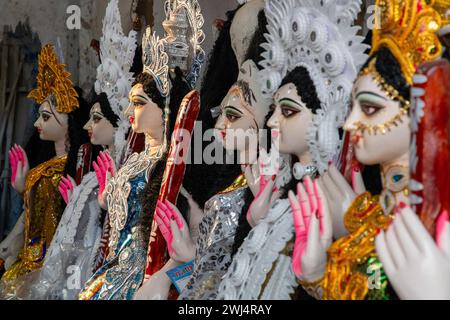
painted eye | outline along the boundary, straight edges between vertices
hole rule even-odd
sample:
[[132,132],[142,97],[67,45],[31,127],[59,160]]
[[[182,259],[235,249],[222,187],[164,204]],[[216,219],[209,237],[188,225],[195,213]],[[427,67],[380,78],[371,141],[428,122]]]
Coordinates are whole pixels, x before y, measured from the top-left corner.
[[288,118],[300,112],[299,110],[296,110],[292,108],[288,107],[283,107],[282,105],[281,109],[281,113],[282,113],[284,117]]
[[97,124],[98,123],[102,120],[102,118],[98,116],[93,116],[93,122]]
[[43,120],[46,122],[47,121],[50,119],[50,115],[44,113],[44,114],[41,115]]
[[368,116],[371,116],[375,114],[380,110],[383,108],[376,106],[372,104],[361,104],[361,109],[364,114]]
[[227,114],[226,116],[229,121],[232,122],[233,122],[239,119],[240,117],[233,114]]
[[139,101],[134,101],[133,104],[134,107],[140,107],[145,105],[143,102]]

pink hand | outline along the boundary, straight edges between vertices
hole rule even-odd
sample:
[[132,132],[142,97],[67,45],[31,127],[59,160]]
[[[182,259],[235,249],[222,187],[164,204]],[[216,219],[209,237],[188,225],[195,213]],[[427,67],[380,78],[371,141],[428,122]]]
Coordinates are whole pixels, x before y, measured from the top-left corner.
[[[104,172],[101,166],[99,166],[94,160],[93,165],[93,167],[96,174],[99,185],[99,195],[102,195],[104,191],[106,182],[106,172]],[[97,162],[101,163],[101,159],[99,158],[97,158]]]
[[292,191],[289,191],[288,197],[292,209],[294,222],[295,238],[294,249],[292,261],[292,267],[295,274],[298,278],[302,273],[301,258],[306,248],[307,240],[307,230],[304,219],[301,207],[297,199]]
[[442,236],[445,229],[446,224],[449,222],[449,215],[447,210],[443,210],[439,216],[436,223],[436,242],[439,248],[443,249],[443,243]]
[[15,149],[14,148],[10,148],[12,149],[9,152],[9,158],[11,165],[12,172],[11,179],[11,183],[14,184],[16,176],[18,163],[18,160]]
[[26,163],[25,156],[25,152],[21,146],[17,145],[17,149],[20,159],[20,160],[22,164],[22,168],[25,168]]
[[165,200],[165,204],[168,209],[169,210],[171,215],[171,219],[176,221],[177,224],[179,229],[181,230],[183,227],[183,222],[176,209],[175,210],[176,206],[167,200]]
[[62,178],[61,176],[61,179],[67,187],[68,190],[73,191],[74,187],[74,186],[71,180],[63,176]]
[[101,152],[100,153],[98,158],[99,158],[102,160],[100,161],[97,160],[97,162],[100,167],[105,174],[109,171],[109,164],[108,160],[105,155],[103,151]]
[[112,174],[110,175],[115,176],[115,166],[113,161],[111,157],[107,151],[105,154],[108,165],[108,171]]
[[170,213],[167,209],[167,208],[162,202],[158,200],[156,210],[155,212],[156,214],[155,218],[158,224],[158,226],[166,241],[168,250],[170,255],[174,254],[173,253],[172,243],[173,239],[173,233],[171,229],[170,220]]
[[66,186],[61,182],[60,181],[60,185],[59,183],[58,189],[63,199],[66,204],[68,203],[68,191]]
[[292,267],[295,274],[299,279],[303,275],[302,262],[307,250],[313,250],[312,248],[308,249],[309,239],[311,230],[310,225],[312,215],[314,215],[318,218],[320,235],[323,235],[324,225],[323,218],[324,220],[324,204],[319,192],[316,180],[312,181],[309,177],[305,177],[304,182],[304,187],[300,182],[297,186],[297,196],[291,191],[289,192],[288,197],[293,214],[295,235],[296,235],[295,239],[292,263]]

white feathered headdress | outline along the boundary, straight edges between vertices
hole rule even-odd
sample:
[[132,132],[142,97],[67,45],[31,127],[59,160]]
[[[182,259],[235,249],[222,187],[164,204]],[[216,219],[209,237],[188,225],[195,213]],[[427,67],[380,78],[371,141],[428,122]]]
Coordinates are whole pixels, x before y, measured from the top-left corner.
[[363,37],[356,35],[360,28],[353,25],[361,6],[361,0],[267,0],[265,10],[268,23],[268,34],[265,35],[267,42],[261,45],[265,50],[260,65],[263,67],[261,81],[265,95],[272,96],[279,87],[284,77],[296,67],[301,66],[307,69],[316,88],[317,94],[321,103],[321,107],[313,117],[313,125],[309,128],[307,140],[314,164],[321,174],[327,168],[328,162],[336,156],[341,145],[338,129],[343,123],[347,114],[353,83],[359,69],[366,59],[365,51],[368,47],[362,43]]
[[113,112],[120,118],[114,140],[115,144],[116,162],[118,162],[126,143],[125,138],[129,128],[129,122],[125,116],[124,112],[128,105],[128,96],[133,80],[133,75],[130,71],[137,46],[136,31],[130,31],[129,35],[125,36],[122,29],[120,14],[118,6],[118,0],[111,0],[107,7],[105,17],[103,21],[103,34],[100,40],[100,50],[101,64],[97,69],[97,79],[95,83],[95,90],[97,94],[104,92],[107,96],[110,105]]

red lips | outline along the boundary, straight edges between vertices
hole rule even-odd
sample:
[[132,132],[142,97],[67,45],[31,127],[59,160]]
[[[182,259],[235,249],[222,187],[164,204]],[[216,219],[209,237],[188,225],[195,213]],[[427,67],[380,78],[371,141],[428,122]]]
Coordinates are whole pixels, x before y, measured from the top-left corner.
[[38,133],[40,134],[42,131],[42,129],[38,128],[37,129]]
[[133,116],[130,116],[129,119],[130,124],[133,124],[135,119]]
[[351,140],[352,144],[356,146],[360,141],[362,137],[361,135],[357,134],[353,135],[352,134]]
[[279,131],[277,130],[271,130],[271,134],[272,138],[276,139],[277,138],[279,137]]

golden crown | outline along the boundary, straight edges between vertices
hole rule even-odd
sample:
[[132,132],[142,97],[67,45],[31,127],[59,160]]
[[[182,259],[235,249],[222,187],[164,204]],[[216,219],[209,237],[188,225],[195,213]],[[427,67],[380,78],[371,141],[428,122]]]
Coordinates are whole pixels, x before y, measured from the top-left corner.
[[439,57],[442,51],[442,47],[436,34],[441,25],[441,17],[434,5],[434,0],[376,0],[376,5],[379,11],[375,16],[375,26],[373,31],[372,46],[371,54],[375,52],[382,46],[388,47],[401,66],[404,75],[408,83],[411,84],[413,75],[417,67],[424,62],[433,60]]
[[52,45],[45,45],[42,49],[39,55],[39,61],[37,81],[37,88],[33,90],[28,94],[28,98],[34,99],[37,103],[42,104],[49,95],[54,95],[57,104],[56,111],[62,113],[70,113],[79,107],[78,94],[74,88],[72,81],[70,79],[70,73],[65,70],[65,65],[58,62],[58,58]]
[[450,23],[450,0],[435,0],[433,7],[438,11],[441,16],[441,20],[442,26],[449,25]]

